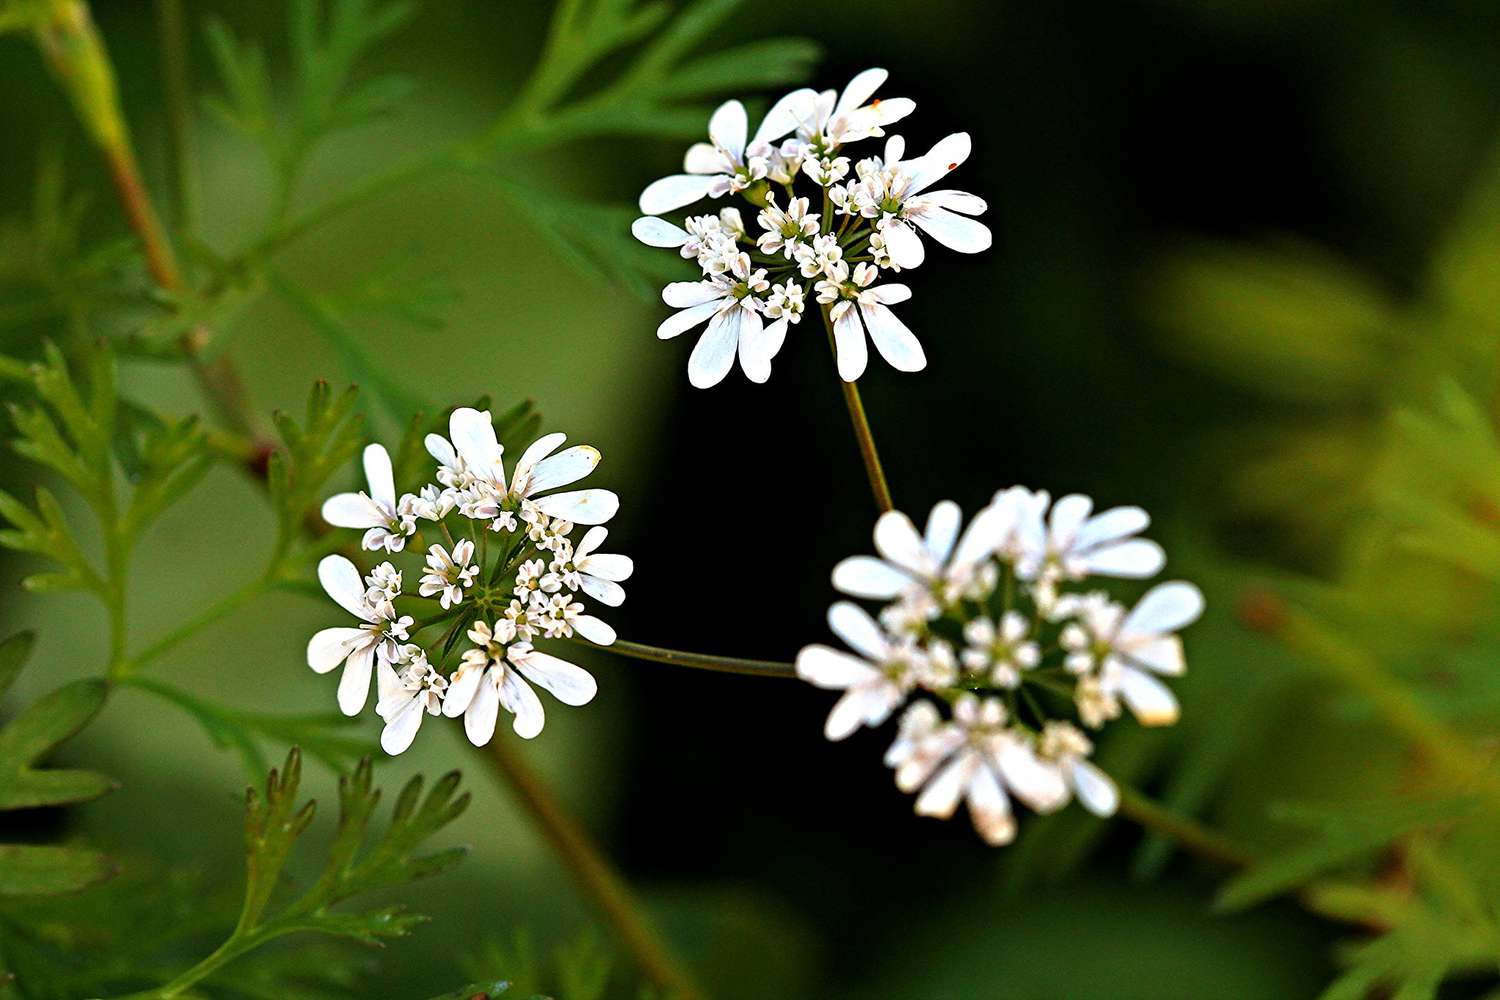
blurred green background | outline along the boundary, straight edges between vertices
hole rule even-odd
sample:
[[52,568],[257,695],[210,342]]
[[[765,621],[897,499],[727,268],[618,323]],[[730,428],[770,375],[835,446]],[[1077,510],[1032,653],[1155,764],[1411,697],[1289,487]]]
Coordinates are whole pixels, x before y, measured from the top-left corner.
[[[918,148],[955,129],[972,132],[975,153],[955,181],[987,199],[995,249],[975,259],[939,253],[910,278],[917,297],[902,311],[931,358],[920,376],[873,366],[861,385],[899,506],[917,515],[944,497],[973,509],[1013,482],[1148,507],[1177,574],[1203,584],[1211,612],[1189,635],[1183,725],[1171,733],[1123,730],[1103,759],[1143,786],[1260,843],[1288,836],[1265,816],[1268,800],[1350,796],[1393,781],[1379,728],[1324,693],[1286,652],[1245,632],[1232,614],[1250,581],[1297,576],[1354,600],[1361,580],[1384,578],[1389,599],[1456,603],[1349,550],[1382,543],[1350,532],[1370,510],[1366,473],[1399,452],[1382,431],[1394,407],[1428,402],[1442,375],[1487,391],[1494,316],[1442,276],[1486,274],[1500,91],[1500,11],[1493,4],[1245,0],[876,4],[761,1],[742,7],[721,42],[795,34],[823,47],[814,86],[837,86],[869,64],[892,70],[886,96],[913,96],[919,110],[898,129]],[[1029,825],[1016,847],[986,850],[963,822],[918,820],[880,763],[885,733],[828,746],[819,735],[828,697],[796,683],[708,675],[593,656],[602,695],[584,710],[549,712],[547,731],[524,751],[598,836],[720,998],[1314,997],[1333,975],[1336,929],[1283,902],[1233,916],[1211,911],[1219,872],[1162,850],[1123,819],[1104,825],[1078,811]],[[769,385],[689,389],[686,343],[653,338],[664,309],[566,255],[514,193],[476,176],[443,173],[385,196],[313,233],[278,260],[303,285],[337,290],[386,265],[441,282],[443,325],[423,327],[363,316],[351,323],[367,356],[428,402],[535,397],[548,425],[604,451],[597,479],[624,498],[610,541],[639,567],[615,623],[623,638],[782,661],[823,635],[832,563],[867,547],[873,515],[821,330],[795,327]],[[477,802],[446,836],[475,848],[463,867],[404,895],[434,922],[381,955],[372,996],[425,996],[464,981],[465,961],[524,932],[544,952],[593,919],[522,812],[474,765],[458,727],[430,725],[411,753],[379,765],[383,783],[464,766]],[[64,755],[119,777],[120,792],[58,818],[119,853],[233,892],[238,884],[241,766],[186,718],[128,691]],[[428,2],[373,62],[416,81],[395,117],[338,137],[314,159],[294,203],[312,204],[368,173],[484,125],[522,84],[546,34],[547,4]],[[222,468],[157,527],[137,559],[132,634],[153,636],[254,573],[273,523],[244,477]],[[155,669],[179,684],[241,708],[312,711],[332,705],[332,685],[303,666],[305,637],[330,621],[322,603],[278,594],[185,645]],[[43,151],[60,155],[73,186],[92,191],[84,231],[96,241],[124,233],[99,162],[28,41],[4,35],[0,52],[0,216],[27,212]],[[298,407],[312,379],[361,380],[300,314],[268,296],[237,317],[229,346],[260,408]],[[15,585],[34,565],[8,553],[0,565],[0,633],[34,625],[41,645],[13,695],[19,705],[71,678],[97,673],[105,648],[102,617],[86,598],[23,596]],[[557,195],[628,207],[643,184],[675,168],[681,143],[604,138],[504,160],[506,177]],[[272,180],[252,146],[202,113],[195,120],[202,241],[227,253],[260,221]],[[94,12],[113,55],[149,181],[161,190],[166,159],[155,23],[150,4],[98,2]],[[208,89],[202,21],[212,13],[284,60],[282,4],[187,3],[195,78]],[[178,368],[131,363],[126,388],[176,413],[202,405]],[[46,321],[0,331],[0,351],[31,357]],[[7,456],[6,489],[35,477]],[[333,778],[313,767],[312,789],[326,796]],[[1466,635],[1484,635],[1488,617],[1472,612]],[[1476,573],[1466,606],[1488,598]]]

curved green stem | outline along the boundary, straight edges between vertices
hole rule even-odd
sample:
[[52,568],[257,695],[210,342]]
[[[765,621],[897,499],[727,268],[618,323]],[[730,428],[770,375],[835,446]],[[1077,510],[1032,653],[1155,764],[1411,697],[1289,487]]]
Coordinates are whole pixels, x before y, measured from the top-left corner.
[[664,664],[723,673],[770,677],[796,678],[795,666],[791,663],[740,658],[688,652],[621,640],[607,646],[599,646],[579,640],[582,644],[630,658]]
[[1127,786],[1119,786],[1119,814],[1156,833],[1163,835],[1184,849],[1216,863],[1232,867],[1243,867],[1252,864],[1255,859],[1254,853],[1225,835],[1206,826],[1194,819],[1173,812]]
[[[894,510],[894,504],[856,382],[841,380],[841,386],[855,436],[876,505],[882,513]],[[824,305],[820,309],[831,349],[836,357],[837,351],[829,305]]]

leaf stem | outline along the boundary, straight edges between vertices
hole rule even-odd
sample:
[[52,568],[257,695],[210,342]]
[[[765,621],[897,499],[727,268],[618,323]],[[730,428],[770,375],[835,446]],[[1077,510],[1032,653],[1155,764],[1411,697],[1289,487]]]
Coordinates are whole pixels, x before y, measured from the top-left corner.
[[1119,789],[1119,813],[1145,828],[1166,837],[1184,849],[1216,863],[1231,867],[1244,867],[1254,863],[1254,853],[1223,834],[1208,827],[1191,818],[1173,812],[1133,789],[1122,785]]
[[196,202],[192,176],[191,94],[189,52],[182,0],[156,0],[157,25],[161,44],[161,63],[163,80],[168,179],[168,185],[174,196],[174,218],[178,228],[191,231],[196,221]]
[[755,676],[796,678],[795,666],[791,663],[740,658],[690,652],[619,640],[608,646],[600,646],[581,640],[575,640],[584,645],[629,658],[675,666],[718,672]]
[[[876,505],[882,513],[894,510],[894,504],[856,382],[840,380],[840,382],[854,433]],[[830,315],[831,305],[825,304],[820,309],[831,349],[837,358],[833,324]]]
[[275,581],[269,575],[255,578],[183,622],[123,662],[112,675],[118,680],[129,676],[164,655],[183,642],[257,598],[275,586]]
[[524,760],[511,739],[497,736],[483,754],[495,772],[512,790],[531,815],[584,892],[606,920],[643,975],[658,988],[681,1000],[703,1000],[705,995],[648,920],[631,890],[577,821],[562,806]]

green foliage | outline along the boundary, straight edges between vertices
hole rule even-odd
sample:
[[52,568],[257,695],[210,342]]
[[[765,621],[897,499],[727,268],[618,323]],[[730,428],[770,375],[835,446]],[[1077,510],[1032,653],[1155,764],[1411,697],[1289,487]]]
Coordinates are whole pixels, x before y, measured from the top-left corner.
[[279,411],[273,417],[284,446],[268,456],[267,479],[271,502],[278,518],[277,563],[300,533],[310,510],[321,498],[321,491],[329,477],[351,459],[361,448],[363,417],[353,409],[359,392],[353,386],[335,395],[327,382],[318,381],[310,393],[303,421],[300,425],[289,415]]
[[[26,708],[0,729],[0,811],[73,804],[90,800],[111,791],[115,784],[103,775],[81,770],[42,769],[37,766],[55,747],[80,731],[97,713],[106,699],[104,682],[87,680],[64,685]],[[19,896],[77,891],[112,876],[114,864],[100,852],[78,847],[0,844],[0,896]],[[34,638],[30,633],[20,633],[0,643],[0,698],[11,686],[31,653]]]
[[484,970],[504,970],[505,978],[489,989],[493,994],[504,990],[506,996],[515,995],[544,1000],[554,996],[562,1000],[603,1000],[609,987],[614,966],[613,957],[593,931],[586,929],[569,941],[552,949],[548,959],[540,955],[531,935],[524,930],[517,931],[506,945],[492,938],[474,955],[465,960],[464,965],[472,974]]

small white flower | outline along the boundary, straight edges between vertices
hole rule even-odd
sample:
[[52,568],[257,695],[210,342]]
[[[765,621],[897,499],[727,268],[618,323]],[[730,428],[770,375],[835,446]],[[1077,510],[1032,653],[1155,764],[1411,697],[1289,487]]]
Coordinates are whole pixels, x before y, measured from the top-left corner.
[[721,197],[732,192],[740,192],[767,176],[772,143],[786,134],[807,118],[817,97],[815,92],[805,89],[786,95],[772,107],[753,136],[747,142],[748,120],[744,106],[737,100],[726,101],[712,114],[708,129],[710,142],[694,144],[684,157],[684,174],[674,175],[655,181],[642,192],[639,201],[640,211],[647,215],[659,215],[684,207],[705,197]]
[[599,524],[608,520],[618,511],[618,497],[609,490],[588,489],[540,495],[583,479],[597,466],[601,454],[589,445],[574,446],[553,454],[567,439],[564,433],[545,434],[525,450],[516,464],[513,479],[507,484],[502,447],[498,442],[490,413],[464,407],[455,409],[450,418],[450,440],[430,433],[425,440],[427,449],[451,477],[465,484],[468,499],[460,502],[461,514],[476,519],[493,519],[492,530],[515,530],[515,512],[530,509],[578,523]]
[[1147,578],[1159,572],[1165,563],[1165,554],[1156,542],[1133,537],[1150,525],[1149,515],[1139,507],[1128,506],[1116,507],[1090,517],[1094,504],[1089,497],[1073,493],[1054,502],[1044,524],[1048,497],[1045,491],[1033,493],[1019,486],[996,494],[994,504],[1009,507],[1013,532],[1005,547],[1013,554],[1017,575],[1027,581],[1054,574],[1073,581],[1093,575],[1127,578]]
[[318,567],[319,580],[329,597],[365,624],[359,626],[326,628],[316,633],[307,644],[307,662],[318,673],[327,673],[342,663],[344,668],[338,689],[339,708],[347,715],[357,715],[365,705],[376,658],[391,663],[399,654],[399,644],[406,640],[414,619],[409,616],[397,616],[389,600],[381,600],[377,606],[368,601],[368,589],[354,564],[343,555],[330,555],[323,558]]
[[381,748],[392,756],[400,754],[410,747],[418,731],[424,714],[436,716],[440,714],[444,694],[448,681],[428,663],[425,653],[416,644],[400,647],[399,672],[390,664],[380,663],[378,669],[379,700],[376,707],[377,713],[386,723],[381,736]]
[[658,339],[671,339],[707,321],[708,326],[695,345],[687,365],[690,384],[703,389],[718,384],[731,371],[738,353],[740,365],[751,382],[764,383],[770,376],[771,362],[783,344],[788,323],[785,317],[764,325],[758,296],[770,287],[765,270],[753,268],[748,254],[739,253],[728,272],[700,281],[668,283],[661,295],[665,303],[681,310],[660,323],[657,332]]
[[1007,727],[1007,713],[999,698],[981,699],[966,693],[954,705],[952,721],[940,726],[919,742],[896,770],[897,786],[907,793],[921,789],[914,806],[917,814],[942,818],[951,818],[960,801],[966,801],[975,830],[991,845],[1009,844],[1017,830],[1007,790],[1038,813],[1052,813],[1067,803],[1070,791],[1058,764],[1040,759],[1029,735]]
[[985,675],[991,684],[1004,689],[1014,689],[1021,684],[1021,672],[1035,667],[1040,661],[1040,647],[1031,637],[1032,624],[1017,611],[1009,610],[1002,615],[999,626],[988,616],[975,617],[964,625],[963,634],[968,645],[961,657],[963,665],[968,669]]
[[968,216],[980,215],[988,208],[982,198],[966,192],[954,190],[927,191],[929,187],[967,160],[972,148],[968,133],[954,133],[937,142],[926,155],[903,161],[905,142],[900,136],[892,136],[886,143],[884,157],[873,157],[856,164],[857,181],[851,184],[847,199],[855,204],[860,214],[875,221],[892,261],[901,268],[919,267],[925,257],[925,249],[917,229],[948,249],[971,254],[987,250],[993,241],[988,227]]
[[841,94],[831,89],[818,94],[812,118],[800,124],[796,136],[814,155],[825,155],[848,143],[884,135],[884,127],[904,118],[915,110],[915,103],[907,98],[873,99],[874,92],[885,83],[889,74],[884,68],[872,68],[859,73],[850,81]]
[[773,195],[768,197],[767,205],[757,216],[758,223],[766,231],[757,240],[759,249],[770,256],[780,253],[788,260],[792,259],[797,248],[804,245],[819,232],[819,213],[808,213],[810,202],[807,197],[792,198],[784,210],[777,206]]
[[829,233],[815,237],[810,243],[799,243],[793,252],[802,276],[809,279],[822,276],[828,272],[831,267],[841,261],[843,252],[835,234]]
[[402,593],[402,574],[389,561],[378,564],[365,579],[367,601],[373,606],[379,606],[381,602],[392,602]]
[[465,588],[472,586],[480,568],[471,563],[474,551],[473,541],[466,538],[456,543],[451,554],[440,545],[434,545],[429,548],[425,566],[427,572],[419,582],[419,594],[425,597],[440,595],[440,604],[445,611],[463,600]]
[[804,290],[796,281],[789,279],[785,282],[773,284],[772,293],[764,302],[764,311],[766,316],[774,320],[785,319],[793,325],[800,323],[805,309]]
[[991,554],[1005,527],[1001,517],[987,509],[973,519],[960,538],[962,511],[953,501],[942,501],[934,506],[926,523],[925,534],[919,535],[910,518],[898,511],[888,511],[877,520],[874,531],[874,545],[881,558],[858,556],[843,559],[833,570],[832,582],[836,589],[851,596],[870,599],[890,600],[913,594],[931,595],[931,616],[973,587],[979,564]]
[[1097,816],[1106,817],[1114,814],[1119,805],[1119,791],[1112,779],[1087,759],[1093,750],[1093,744],[1081,731],[1069,723],[1054,720],[1046,723],[1039,744],[1039,752],[1044,759],[1056,763],[1061,769],[1065,780],[1082,805]]
[[923,668],[920,651],[910,643],[892,644],[869,614],[852,602],[838,602],[829,609],[828,620],[829,628],[860,655],[855,656],[824,645],[813,645],[802,648],[795,661],[798,677],[821,688],[845,691],[826,719],[825,736],[831,740],[843,740],[861,725],[877,726],[883,722],[917,684]]
[[457,503],[456,491],[450,488],[440,490],[431,483],[423,486],[417,494],[407,494],[402,497],[397,512],[403,515],[437,522],[442,520],[453,510]]
[[452,676],[441,709],[448,718],[463,715],[466,734],[473,745],[484,746],[493,736],[501,706],[514,716],[513,729],[521,738],[532,739],[542,731],[546,717],[540,700],[527,680],[541,687],[569,706],[586,705],[597,693],[597,683],[587,671],[570,662],[535,650],[525,640],[506,643],[482,620],[469,629],[468,638],[477,645],[464,653],[462,664]]
[[542,559],[538,558],[523,562],[517,571],[514,592],[517,597],[524,601],[530,601],[534,595],[556,594],[561,588],[563,584],[556,574],[548,572],[546,562]]
[[565,549],[559,548],[550,569],[560,577],[570,590],[580,590],[607,606],[619,607],[625,599],[625,591],[619,584],[629,578],[633,572],[633,562],[628,556],[596,552],[609,533],[605,527],[598,526],[586,533],[575,550],[570,545]]
[[363,461],[369,492],[343,493],[329,498],[322,506],[322,516],[328,523],[338,527],[368,529],[362,539],[362,547],[367,550],[383,549],[392,553],[401,551],[407,537],[415,533],[415,518],[411,513],[398,511],[391,460],[385,448],[378,444],[371,444],[364,450]]
[[903,713],[899,722],[897,737],[885,754],[884,762],[887,767],[898,768],[913,758],[922,744],[942,723],[942,718],[936,707],[926,699],[911,703]]
[[832,321],[839,374],[844,381],[854,382],[863,374],[867,364],[866,330],[880,355],[893,367],[904,372],[920,371],[926,366],[925,354],[915,335],[888,307],[910,299],[912,293],[906,285],[890,283],[872,288],[879,275],[878,267],[861,261],[850,273],[847,263],[840,261],[829,265],[815,288],[819,302],[832,305],[830,316]]

